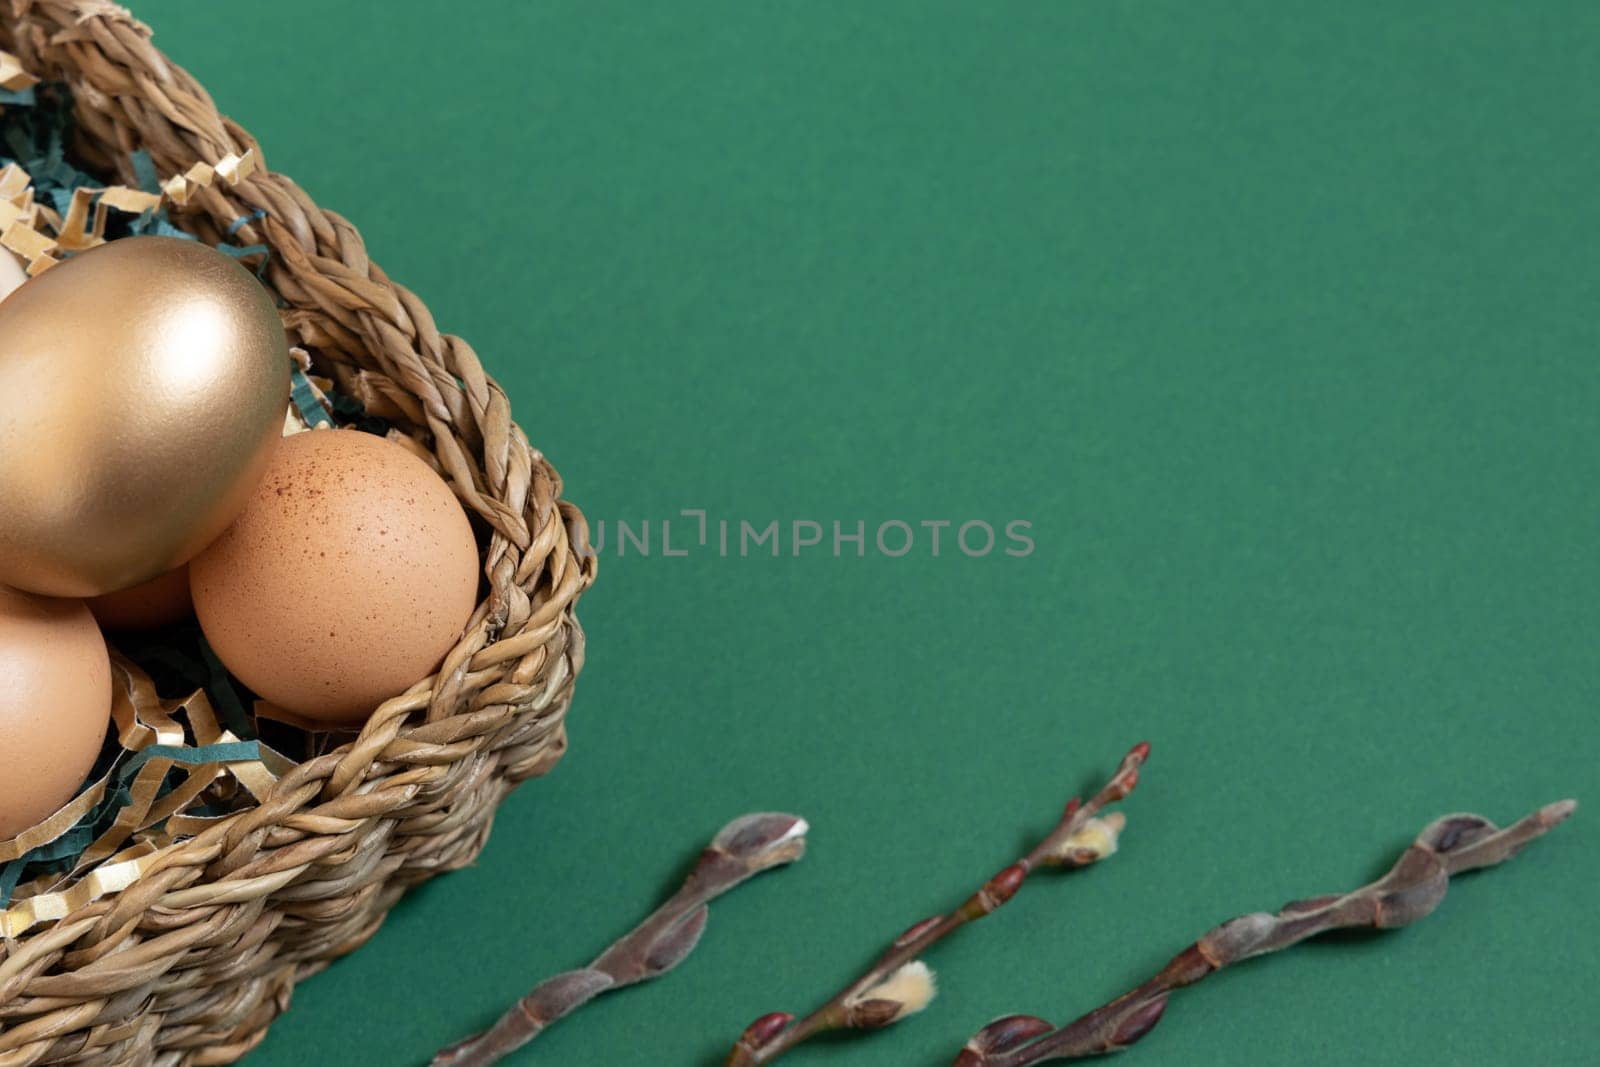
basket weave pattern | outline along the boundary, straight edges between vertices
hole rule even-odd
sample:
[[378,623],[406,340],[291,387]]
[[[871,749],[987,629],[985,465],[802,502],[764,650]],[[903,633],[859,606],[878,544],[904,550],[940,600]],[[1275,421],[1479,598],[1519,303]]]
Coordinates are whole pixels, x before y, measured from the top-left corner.
[[[293,983],[368,939],[406,888],[473,860],[486,839],[497,803],[519,782],[547,771],[565,750],[563,720],[583,658],[583,638],[572,607],[595,573],[582,514],[560,498],[560,478],[511,420],[508,400],[463,340],[439,333],[424,305],[371,262],[353,225],[318,207],[287,177],[263,169],[234,185],[213,181],[173,215],[174,222],[208,243],[264,244],[271,250],[266,280],[282,301],[289,338],[312,352],[319,370],[420,442],[488,535],[483,561],[488,593],[438,674],[378,708],[358,739],[287,773],[261,803],[164,850],[154,869],[132,887],[0,946],[0,1067],[40,1064],[219,1064],[233,1062],[254,1047],[289,1001]],[[71,150],[80,164],[126,184],[137,184],[129,154],[145,149],[163,178],[256,147],[249,134],[219,114],[205,90],[152,46],[146,27],[104,0],[5,0],[0,43],[37,76],[66,82],[74,94],[78,133]]]

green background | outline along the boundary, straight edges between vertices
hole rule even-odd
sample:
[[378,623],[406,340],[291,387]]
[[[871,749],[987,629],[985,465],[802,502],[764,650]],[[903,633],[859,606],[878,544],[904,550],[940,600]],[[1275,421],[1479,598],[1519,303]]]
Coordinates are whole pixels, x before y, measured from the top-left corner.
[[[1216,920],[1370,878],[1433,816],[1466,808],[1505,821],[1595,782],[1600,291],[1600,8],[1586,2],[890,2],[222,4],[146,0],[136,12],[265,146],[268,162],[360,226],[376,259],[475,346],[593,521],[659,521],[696,506],[734,520],[938,520],[1032,521],[1033,555],[865,557],[660,558],[603,554],[600,581],[582,603],[591,656],[572,715],[569,758],[507,802],[482,862],[404,901],[374,943],[304,986],[251,1064],[410,1063],[488,1020],[541,976],[583,963],[654,904],[709,833],[746,809],[796,810],[815,824],[809,858],[719,901],[699,952],[668,980],[601,1000],[513,1063],[709,1065],[753,1016],[803,1008],[853,975],[905,924],[960,900],[1142,736],[1156,746],[1119,856],[1081,875],[1038,878],[1002,913],[935,950],[943,992],[931,1011],[883,1035],[807,1048],[793,1064],[939,1066],[990,1016],[1020,1010],[1064,1021],[1138,981]],[[1244,966],[1181,996],[1129,1064],[1594,1062],[1596,815],[1583,814],[1506,868],[1465,880],[1424,924],[1379,938],[1342,939]]]

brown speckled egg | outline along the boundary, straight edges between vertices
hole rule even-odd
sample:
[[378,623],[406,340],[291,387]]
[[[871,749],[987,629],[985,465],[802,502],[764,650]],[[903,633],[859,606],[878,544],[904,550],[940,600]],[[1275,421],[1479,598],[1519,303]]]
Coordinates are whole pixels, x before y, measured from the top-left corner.
[[354,430],[319,430],[285,437],[240,519],[190,564],[192,596],[202,629],[222,664],[263,699],[300,716],[333,725],[357,725],[381,703],[432,673],[462,633],[475,607],[479,569],[478,549],[468,519],[448,486],[428,465],[398,444]]
[[0,587],[0,840],[7,840],[46,818],[78,794],[104,743],[110,721],[111,679],[107,646],[93,618],[81,601],[44,598]]
[[130,630],[154,628],[176,624],[194,616],[190,593],[188,568],[186,564],[134,587],[91,598],[85,602],[99,623],[109,630]]

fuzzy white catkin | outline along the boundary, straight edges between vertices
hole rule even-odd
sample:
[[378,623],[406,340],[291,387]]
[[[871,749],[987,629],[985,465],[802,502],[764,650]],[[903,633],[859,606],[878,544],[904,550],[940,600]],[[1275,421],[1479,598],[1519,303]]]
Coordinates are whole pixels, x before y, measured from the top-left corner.
[[902,1005],[893,1018],[898,1019],[924,1010],[937,994],[936,974],[923,962],[918,960],[903,965],[882,981],[852,999],[856,1002],[875,1000],[891,1001]]

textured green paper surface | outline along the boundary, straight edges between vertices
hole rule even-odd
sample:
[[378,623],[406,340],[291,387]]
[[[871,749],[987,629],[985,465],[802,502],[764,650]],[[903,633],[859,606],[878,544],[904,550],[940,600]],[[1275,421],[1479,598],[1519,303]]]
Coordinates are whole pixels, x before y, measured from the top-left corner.
[[855,973],[893,933],[970,891],[1140,736],[1156,745],[1120,854],[1100,869],[1030,885],[1006,911],[936,953],[944,993],[930,1012],[886,1034],[796,1054],[795,1067],[940,1067],[978,1024],[1006,1010],[1066,1019],[1135,983],[1213,921],[1370,878],[1432,817],[1467,808],[1506,822],[1569,793],[1591,806],[1507,867],[1464,880],[1426,923],[1385,937],[1340,939],[1241,967],[1179,999],[1127,1065],[1592,1064],[1600,1047],[1593,997],[1597,941],[1596,642],[1600,629],[1600,265],[1600,10],[1590,3],[1364,2],[713,3],[197,4],[137,3],[166,48],[323,204],[356,220],[378,263],[421,293],[442,326],[470,339],[593,519],[659,520],[696,506],[733,519],[1031,519],[1038,549],[1029,557],[606,558],[581,614],[592,639],[566,761],[506,803],[480,866],[433,883],[402,904],[370,946],[304,985],[251,1064],[408,1063],[487,1021],[538,978],[588,960],[671,886],[701,841],[740,811],[790,808],[815,823],[809,858],[719,901],[697,954],[667,980],[596,1002],[514,1063],[709,1066],[749,1019],[800,1007]]

